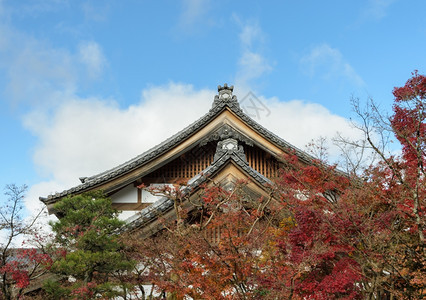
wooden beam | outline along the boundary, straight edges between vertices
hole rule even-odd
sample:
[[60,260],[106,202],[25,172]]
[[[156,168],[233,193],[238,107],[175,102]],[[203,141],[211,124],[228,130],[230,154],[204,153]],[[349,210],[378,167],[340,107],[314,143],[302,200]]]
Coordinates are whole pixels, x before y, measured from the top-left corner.
[[114,203],[112,204],[113,208],[114,208],[121,211],[131,211],[135,210],[135,211],[144,209],[145,208],[152,204],[153,203]]

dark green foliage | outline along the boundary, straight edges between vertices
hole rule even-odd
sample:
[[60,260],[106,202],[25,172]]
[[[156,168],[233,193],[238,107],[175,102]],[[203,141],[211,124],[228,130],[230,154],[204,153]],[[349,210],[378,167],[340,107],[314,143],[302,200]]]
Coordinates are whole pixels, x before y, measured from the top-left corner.
[[100,296],[109,297],[119,295],[124,285],[119,278],[128,271],[132,269],[135,264],[131,261],[127,260],[123,252],[123,247],[116,232],[124,223],[117,218],[117,211],[112,208],[111,201],[100,192],[94,192],[66,198],[53,206],[57,213],[61,217],[59,221],[50,224],[56,236],[57,257],[52,266],[51,271],[64,277],[64,281],[60,289],[50,282],[44,289],[54,298],[56,293],[72,295],[70,297],[87,299]]
[[49,280],[45,282],[43,287],[48,296],[46,297],[49,299],[66,299],[70,297],[71,292],[70,290],[66,288],[61,286],[61,284],[57,281]]

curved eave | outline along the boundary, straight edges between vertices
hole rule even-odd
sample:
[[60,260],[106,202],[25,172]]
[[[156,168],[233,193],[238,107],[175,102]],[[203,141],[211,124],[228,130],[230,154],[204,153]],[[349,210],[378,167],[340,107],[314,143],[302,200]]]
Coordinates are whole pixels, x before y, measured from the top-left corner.
[[40,197],[39,200],[47,205],[53,203],[58,199],[74,193],[80,193],[94,189],[99,186],[108,181],[114,180],[116,178],[130,172],[160,156],[197,132],[205,125],[217,116],[222,111],[227,107],[227,105],[215,106],[205,115],[190,125],[161,143],[130,160],[118,166],[111,169],[90,177],[84,178],[84,182],[81,184],[64,191],[56,193],[47,197]]

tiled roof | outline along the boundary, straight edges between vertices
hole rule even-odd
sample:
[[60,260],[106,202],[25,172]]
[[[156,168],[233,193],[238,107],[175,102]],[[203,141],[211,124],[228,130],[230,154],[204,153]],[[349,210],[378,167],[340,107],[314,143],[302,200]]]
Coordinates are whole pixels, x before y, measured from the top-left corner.
[[[221,152],[222,155],[216,159],[213,163],[199,174],[188,181],[188,185],[182,188],[183,193],[189,193],[202,184],[206,182],[208,178],[219,170],[230,161],[232,161],[249,175],[254,180],[259,184],[263,186],[273,184],[270,180],[250,166],[243,155],[241,153],[239,149],[231,149],[226,151]],[[149,206],[127,219],[127,225],[121,229],[127,231],[142,227],[146,224],[149,223],[173,208],[173,200],[167,197],[161,197],[161,198]]]
[[248,125],[265,138],[290,153],[294,152],[302,161],[309,162],[313,159],[311,156],[282,139],[262,126],[245,114],[240,107],[236,96],[232,94],[233,86],[229,87],[225,83],[224,87],[218,86],[219,95],[215,95],[213,105],[209,112],[195,122],[158,145],[134,158],[114,168],[90,177],[81,178],[82,184],[60,192],[50,195],[46,198],[40,196],[40,200],[46,204],[54,203],[59,199],[65,196],[86,191],[133,170],[152,160],[168,151],[201,129],[223,111],[227,107],[236,115]]

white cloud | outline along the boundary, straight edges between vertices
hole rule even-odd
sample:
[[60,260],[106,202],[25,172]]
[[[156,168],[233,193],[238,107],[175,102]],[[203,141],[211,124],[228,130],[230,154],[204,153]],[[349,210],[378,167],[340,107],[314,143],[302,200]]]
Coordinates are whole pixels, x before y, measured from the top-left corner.
[[181,30],[187,33],[191,31],[195,30],[196,26],[194,26],[195,24],[205,20],[205,17],[210,8],[211,2],[210,0],[182,0],[182,11],[179,17],[179,21],[178,26]]
[[358,86],[364,86],[365,84],[362,78],[356,72],[350,64],[346,61],[341,53],[338,49],[330,47],[328,44],[322,44],[312,49],[310,53],[302,57],[300,61],[301,65],[306,73],[312,76],[318,75],[324,79],[329,80],[334,80],[340,77],[342,77],[354,84]]
[[27,107],[42,109],[46,109],[59,104],[75,94],[81,84],[85,84],[88,80],[92,81],[101,77],[107,64],[107,60],[103,53],[101,46],[94,41],[81,41],[75,53],[62,48],[55,48],[47,42],[38,40],[9,27],[0,25],[0,70],[3,68],[6,80],[5,93],[8,101],[17,105],[23,104]]
[[239,71],[238,71],[236,80],[236,84],[241,85],[245,85],[249,84],[251,80],[259,78],[267,72],[272,70],[272,68],[269,64],[266,58],[259,54],[260,53],[256,53],[249,51],[245,51],[240,58],[238,63],[239,67]]
[[[338,131],[342,136],[349,137],[356,139],[361,137],[359,132],[353,128],[348,120],[340,116],[333,114],[326,108],[319,104],[296,99],[288,101],[281,101],[276,98],[266,99],[260,96],[259,100],[270,110],[270,115],[260,114],[260,118],[257,121],[276,134],[290,143],[303,150],[308,143],[320,137],[330,140],[334,138]],[[337,159],[340,150],[336,147],[330,144],[330,154],[331,158]]]
[[94,21],[99,22],[103,22],[107,20],[110,12],[111,7],[110,6],[110,1],[105,0],[103,1],[87,1],[81,4],[81,8],[84,14],[86,20]]
[[0,67],[4,68],[7,80],[7,84],[5,88],[5,92],[9,101],[16,104],[23,104],[33,106],[52,105],[52,93],[68,93],[74,91],[77,81],[77,69],[73,61],[72,55],[67,51],[60,49],[53,49],[47,45],[27,36],[23,35],[18,32],[6,27],[0,27],[0,35],[4,37],[1,43]]
[[[42,166],[43,171],[47,174],[52,174],[54,169],[55,176],[51,176],[49,181],[39,183],[31,187],[26,198],[27,204],[32,213],[36,212],[41,205],[37,198],[68,187],[66,172],[61,173],[60,168],[65,167],[72,169],[71,165],[63,165],[55,157],[58,152],[53,151],[47,154],[39,151],[40,147],[49,147],[50,140],[57,139],[64,142],[57,150],[66,153],[63,145],[70,144],[70,140],[64,141],[63,137],[72,138],[72,134],[81,129],[68,127],[70,131],[65,135],[58,128],[66,128],[66,124],[60,124],[54,117],[60,117],[61,113],[66,114],[66,103],[71,107],[81,99],[75,96],[79,85],[84,82],[92,76],[100,76],[106,61],[99,46],[94,42],[81,43],[80,50],[74,53],[64,49],[52,47],[48,41],[40,41],[5,24],[0,24],[0,70],[6,79],[2,82],[4,89],[5,102],[19,108],[17,112],[28,111],[27,115],[23,117],[23,123],[35,134],[35,138],[38,143],[35,147],[34,163],[38,166]],[[57,126],[58,135],[54,138],[55,131],[48,131],[48,126]],[[59,168],[54,167],[51,162],[58,163]],[[94,101],[85,99],[95,107]],[[52,155],[52,160],[48,157],[43,155]],[[75,118],[80,118],[77,112]],[[0,14],[2,5],[0,1]],[[60,145],[53,143],[54,147]]]
[[50,114],[43,111],[34,111],[24,117],[24,125],[37,137],[38,141],[35,149],[34,162],[45,174],[52,178],[52,183],[41,183],[46,189],[40,196],[46,196],[50,193],[63,190],[79,183],[78,178],[82,176],[90,176],[113,167],[130,159],[159,143],[177,131],[188,125],[207,112],[212,102],[214,92],[210,90],[201,90],[195,91],[192,86],[172,83],[165,86],[153,87],[143,91],[141,102],[137,104],[121,110],[115,101],[95,98],[81,99],[75,96],[69,96],[67,100],[62,99],[61,104]]
[[241,33],[240,31],[239,38],[241,43],[243,47],[248,48],[254,47],[256,43],[263,43],[264,41],[264,34],[258,23],[259,22],[254,22],[254,21],[243,24],[241,20],[235,15],[234,16],[234,20],[238,23],[241,28]]
[[38,16],[44,14],[44,13],[57,12],[64,9],[66,9],[70,6],[69,0],[44,0],[40,1],[16,1],[15,7],[11,7],[10,9],[14,14],[18,14],[21,16],[25,15],[28,16]]
[[248,91],[253,89],[253,80],[258,79],[272,70],[272,66],[268,60],[263,54],[263,50],[265,42],[265,35],[257,21],[251,21],[243,22],[235,13],[232,18],[241,29],[239,36],[241,51],[241,55],[238,60],[237,69],[235,80],[235,85],[238,86],[240,91]]
[[90,78],[98,78],[102,73],[104,67],[106,63],[106,60],[103,54],[101,47],[97,43],[93,41],[88,41],[90,42],[85,42],[80,44],[79,49],[79,53],[80,59],[86,67]]
[[383,18],[387,15],[387,11],[390,5],[396,1],[394,0],[368,0],[368,4],[363,16],[365,18],[372,18],[376,20],[379,20]]

